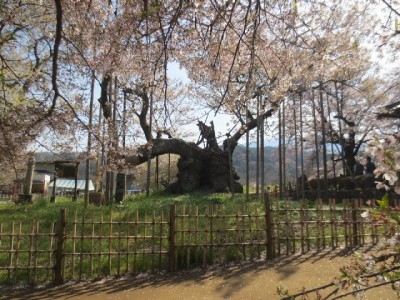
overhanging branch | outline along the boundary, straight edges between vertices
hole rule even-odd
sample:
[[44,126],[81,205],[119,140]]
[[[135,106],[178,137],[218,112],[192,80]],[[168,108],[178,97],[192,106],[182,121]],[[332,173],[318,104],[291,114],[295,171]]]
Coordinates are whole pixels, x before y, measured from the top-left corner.
[[148,152],[151,148],[151,153],[152,157],[170,153],[170,154],[174,154],[179,155],[182,157],[195,157],[196,154],[200,154],[204,150],[197,146],[193,143],[189,143],[182,140],[174,138],[168,139],[154,139],[150,142],[143,146],[139,147],[135,155],[125,156],[125,162],[132,165],[139,165],[146,162],[148,158]]

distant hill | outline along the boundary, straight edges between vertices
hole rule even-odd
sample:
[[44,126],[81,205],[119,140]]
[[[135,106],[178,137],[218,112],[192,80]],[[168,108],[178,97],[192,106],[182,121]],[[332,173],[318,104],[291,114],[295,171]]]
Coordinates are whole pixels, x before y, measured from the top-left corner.
[[[279,183],[279,152],[277,147],[265,147],[264,153],[264,159],[265,163],[264,168],[265,184],[275,184]],[[233,164],[236,170],[240,177],[239,181],[243,184],[245,184],[246,178],[246,146],[238,145],[235,150],[233,156]],[[256,163],[257,153],[256,148],[249,148],[249,181],[255,183],[256,179]],[[295,156],[288,153],[286,155],[286,171],[287,177],[289,181],[294,181],[295,175]]]

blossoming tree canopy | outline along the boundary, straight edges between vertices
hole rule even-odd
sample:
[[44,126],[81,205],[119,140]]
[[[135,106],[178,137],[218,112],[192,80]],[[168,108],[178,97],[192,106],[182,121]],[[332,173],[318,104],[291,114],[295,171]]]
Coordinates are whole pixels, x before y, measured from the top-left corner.
[[400,138],[399,134],[395,135],[389,135],[382,139],[376,138],[370,142],[369,146],[368,151],[375,160],[377,164],[377,168],[375,169],[374,174],[378,177],[382,177],[382,179],[377,181],[377,188],[384,188],[388,191],[392,187],[396,193],[400,195],[400,183],[399,179],[400,161]]
[[[368,57],[369,50],[360,41],[369,36],[374,27],[373,6],[337,1],[303,1],[171,1],[92,0],[55,1],[7,1],[1,4],[0,29],[2,119],[0,128],[5,147],[1,154],[1,160],[13,160],[5,153],[13,153],[15,139],[29,143],[48,133],[60,137],[47,147],[80,147],[81,132],[90,132],[96,143],[93,147],[102,147],[111,160],[113,156],[133,165],[140,164],[152,157],[172,152],[181,156],[178,163],[179,175],[173,188],[178,191],[189,191],[204,187],[216,191],[233,190],[242,191],[232,167],[231,156],[240,138],[259,124],[260,120],[272,117],[289,94],[301,90],[310,91],[316,83],[325,89],[331,81],[345,83],[350,87],[347,93],[365,94],[361,99],[373,98],[383,102],[382,97],[367,97],[368,82],[379,82]],[[236,126],[219,141],[214,124],[206,124],[206,115],[219,112],[227,113],[234,118]],[[94,117],[94,124],[104,122],[103,126],[90,126],[89,99],[93,99],[92,83],[100,89],[99,103],[92,104],[101,107],[103,113]],[[194,119],[199,125],[199,143],[184,141],[185,134],[179,129]],[[170,63],[176,63],[187,72],[190,81],[187,85],[170,78],[168,71]],[[370,127],[356,121],[361,137]],[[131,137],[121,150],[120,131],[125,132],[124,137]],[[350,115],[359,116],[361,112],[349,111],[348,115],[339,115],[349,121]],[[361,109],[366,117],[371,110]],[[15,138],[10,138],[9,132],[13,132]]]

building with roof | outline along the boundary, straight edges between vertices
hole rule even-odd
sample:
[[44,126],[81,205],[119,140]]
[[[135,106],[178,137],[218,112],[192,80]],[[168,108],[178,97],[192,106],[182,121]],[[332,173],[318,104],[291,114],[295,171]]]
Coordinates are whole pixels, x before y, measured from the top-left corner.
[[[62,178],[57,178],[56,183],[56,194],[66,194],[73,193],[75,188],[75,181],[74,179]],[[77,189],[78,193],[85,190],[86,180],[77,180]],[[89,181],[89,191],[94,191],[95,189],[92,181],[90,179]],[[53,181],[49,183],[48,187],[48,191],[50,194],[52,190],[54,185],[54,181]]]

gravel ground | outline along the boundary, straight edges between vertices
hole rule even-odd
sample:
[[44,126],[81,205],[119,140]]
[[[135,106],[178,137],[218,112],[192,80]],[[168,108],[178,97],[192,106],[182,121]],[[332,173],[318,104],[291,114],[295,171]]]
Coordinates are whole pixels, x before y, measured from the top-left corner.
[[[161,299],[165,300],[172,299],[182,300],[191,299],[279,299],[276,290],[278,286],[284,286],[294,293],[326,284],[334,280],[335,276],[339,275],[339,268],[350,261],[352,252],[344,251],[317,252],[300,255],[296,255],[271,261],[245,262],[240,264],[220,266],[209,269],[198,269],[172,274],[168,273],[153,275],[143,274],[136,276],[126,276],[119,278],[108,278],[93,282],[72,282],[56,287],[51,287],[0,289],[0,299],[28,299],[32,300],[53,299],[89,299],[93,300],[114,299]],[[387,286],[366,292],[362,299],[380,300],[391,299],[397,299],[395,293]],[[351,295],[340,299],[357,299]],[[316,299],[315,294],[311,294],[310,299]],[[322,293],[327,294],[329,289]]]

